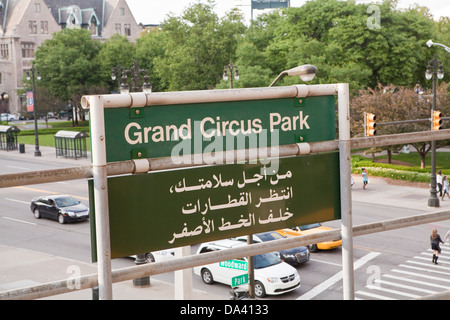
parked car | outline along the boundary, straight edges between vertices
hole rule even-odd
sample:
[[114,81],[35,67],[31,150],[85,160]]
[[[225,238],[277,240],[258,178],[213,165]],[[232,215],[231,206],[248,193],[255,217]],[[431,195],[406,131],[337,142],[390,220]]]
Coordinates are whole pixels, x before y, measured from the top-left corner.
[[[273,252],[283,261],[292,265],[297,265],[309,261],[310,255],[308,248],[304,246],[283,250]],[[281,239],[286,238],[286,237],[274,231],[266,232],[255,234],[253,236],[253,243],[259,243]],[[242,236],[234,239],[241,241],[247,241],[247,236]]]
[[[267,253],[254,256],[255,297],[263,297],[267,295],[277,295],[294,290],[300,286],[300,277],[296,269],[283,261],[273,253]],[[242,275],[249,271],[238,268],[229,268],[220,263],[215,263],[196,267],[194,267],[194,274],[201,276],[204,283],[209,284],[216,282],[221,283],[232,286],[232,278]],[[246,244],[241,241],[228,239],[229,240],[222,240],[201,244],[196,254],[238,247]],[[246,261],[247,258],[235,259],[235,260]]]
[[41,196],[32,199],[30,208],[36,219],[47,218],[59,221],[62,224],[70,222],[85,220],[89,218],[89,208],[79,201],[68,195],[52,195],[48,196]]
[[[148,252],[145,254],[145,258],[146,262],[150,263],[152,262],[156,262],[168,260],[175,258],[175,249],[167,249],[165,250],[161,250],[152,252]],[[138,256],[134,255],[130,257],[136,259],[137,257]]]
[[[295,236],[304,235],[331,230],[332,228],[324,226],[320,223],[315,223],[307,225],[300,226],[290,229],[285,229],[277,230],[277,232],[284,236]],[[308,247],[310,252],[315,252],[319,250],[327,250],[336,248],[342,245],[342,239],[340,238],[335,240],[308,245]]]
[[6,121],[10,122],[13,121],[18,120],[16,116],[8,113],[2,113],[0,117],[1,121]]

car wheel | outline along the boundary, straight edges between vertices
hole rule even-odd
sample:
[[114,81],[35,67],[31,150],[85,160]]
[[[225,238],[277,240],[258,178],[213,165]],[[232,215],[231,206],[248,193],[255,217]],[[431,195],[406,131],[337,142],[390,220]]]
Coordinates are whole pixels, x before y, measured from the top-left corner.
[[41,217],[41,216],[40,212],[38,208],[35,208],[33,212],[34,216],[36,219],[40,219]]
[[58,217],[58,221],[60,224],[64,224],[65,223],[65,219],[63,215],[61,214],[59,214]]
[[155,259],[151,252],[145,254],[145,258],[147,262],[147,263],[151,263],[155,262]]
[[257,281],[255,281],[255,289],[254,287],[255,292],[255,296],[259,298],[265,297],[266,296],[266,292],[264,286],[261,282]]
[[313,245],[308,245],[308,248],[310,252],[316,252],[318,251],[317,244],[311,244]]
[[201,272],[202,279],[205,284],[212,284],[214,282],[212,274],[209,269],[203,269]]

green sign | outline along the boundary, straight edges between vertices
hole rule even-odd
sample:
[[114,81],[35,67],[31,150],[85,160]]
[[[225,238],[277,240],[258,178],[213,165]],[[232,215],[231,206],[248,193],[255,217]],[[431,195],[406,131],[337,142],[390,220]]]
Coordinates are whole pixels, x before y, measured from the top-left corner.
[[334,96],[319,96],[317,97],[272,99],[260,100],[170,105],[135,108],[110,108],[104,110],[107,157],[107,162],[122,161],[139,158],[172,157],[191,154],[199,154],[218,151],[255,148],[291,144],[299,142],[309,142],[335,139],[335,107]]
[[239,286],[245,284],[249,282],[249,279],[248,274],[241,274],[243,275],[237,276],[232,278],[232,282],[231,286],[234,287]]
[[225,261],[219,262],[219,266],[221,267],[239,270],[247,271],[247,263],[246,261],[238,260],[229,260]]
[[[108,178],[108,187],[110,230],[112,257],[119,257],[227,238],[318,222],[340,219],[340,201],[339,156],[338,152],[325,153],[276,159],[269,163],[218,165],[114,177]],[[92,182],[90,188],[90,199],[91,213],[95,216]],[[95,223],[95,219],[91,218],[91,223]]]

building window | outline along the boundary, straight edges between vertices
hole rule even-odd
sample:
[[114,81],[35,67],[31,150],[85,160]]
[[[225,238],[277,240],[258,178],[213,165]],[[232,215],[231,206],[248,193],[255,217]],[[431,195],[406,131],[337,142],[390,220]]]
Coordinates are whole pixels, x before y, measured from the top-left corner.
[[35,3],[35,12],[41,12],[41,8],[40,3]]
[[47,34],[49,33],[48,26],[48,21],[40,21],[41,34]]
[[119,34],[120,36],[121,34],[121,25],[120,23],[116,23],[115,26],[115,32]]
[[122,6],[120,9],[120,14],[121,16],[125,16],[125,10]]
[[23,42],[21,45],[22,49],[22,57],[25,58],[33,58],[34,56],[34,43],[27,42]]
[[131,36],[131,24],[124,24],[124,31],[126,36]]
[[29,23],[29,30],[30,34],[37,34],[37,22],[35,21],[30,20]]
[[0,55],[1,59],[2,59],[6,60],[9,59],[9,48],[8,44],[1,44],[0,47]]
[[97,20],[94,16],[91,19],[89,26],[89,29],[91,33],[91,35],[96,36],[98,35]]

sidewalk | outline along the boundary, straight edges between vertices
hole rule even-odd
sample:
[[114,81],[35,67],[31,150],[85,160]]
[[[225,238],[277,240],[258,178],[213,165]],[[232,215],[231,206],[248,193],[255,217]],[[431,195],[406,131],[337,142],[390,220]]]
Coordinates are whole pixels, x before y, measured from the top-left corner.
[[[96,264],[84,263],[43,253],[28,250],[0,245],[0,292],[60,280],[69,279],[77,275],[90,275],[98,272]],[[450,209],[450,198],[440,202],[440,208],[429,208],[427,204],[430,193],[428,188],[418,188],[407,186],[400,186],[388,184],[385,180],[369,176],[369,184],[366,189],[362,189],[362,180],[360,175],[354,175],[355,184],[352,188],[352,201],[387,205],[413,209],[428,212]],[[174,289],[173,284],[160,281],[151,278],[151,285],[143,288],[134,287],[131,280],[113,284],[113,299],[118,300],[174,300]],[[54,162],[68,167],[90,165],[90,154],[87,159],[68,159],[56,157],[54,148],[44,147],[39,148],[43,156],[39,157],[34,157],[34,146],[26,145],[25,153],[21,155],[18,151],[0,152],[0,158],[31,158],[49,162]],[[87,289],[56,296],[45,298],[45,300],[92,300],[92,289]],[[228,295],[224,296],[212,295],[205,291],[193,290],[190,300],[208,300],[229,299]]]

